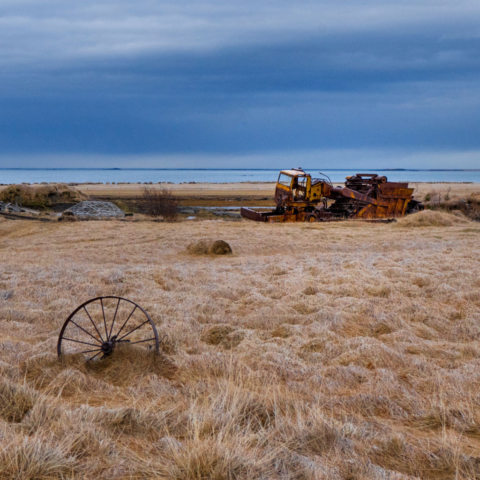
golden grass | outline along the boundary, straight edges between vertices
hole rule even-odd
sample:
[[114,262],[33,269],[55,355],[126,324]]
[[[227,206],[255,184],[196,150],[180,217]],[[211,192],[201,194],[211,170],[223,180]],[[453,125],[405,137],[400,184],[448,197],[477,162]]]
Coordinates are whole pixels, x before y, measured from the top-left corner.
[[[471,479],[480,478],[480,235],[480,229],[463,218],[441,213],[432,221],[420,221],[417,215],[393,225],[346,223],[273,225],[238,222],[207,221],[170,224],[111,221],[43,224],[23,221],[3,221],[0,226],[0,478],[23,479],[77,478],[221,480],[234,479]],[[55,358],[56,340],[63,321],[77,305],[96,295],[121,295],[136,301],[150,313],[161,335],[168,333],[159,358],[139,348],[122,348],[106,360],[86,365],[79,357]],[[186,246],[204,238],[223,239],[232,246],[233,256],[190,255]],[[420,222],[425,228],[411,228]]]
[[25,185],[11,185],[0,188],[0,201],[15,204],[19,199],[24,206],[39,209],[46,209],[58,203],[76,203],[86,199],[86,195],[75,189],[64,184],[53,184],[49,185],[37,185],[33,186]]
[[232,253],[232,249],[228,243],[222,240],[200,239],[192,243],[187,246],[187,252],[194,255],[227,255]]
[[444,227],[462,224],[469,224],[470,222],[461,212],[449,213],[439,211],[425,210],[415,214],[409,215],[399,220],[397,225],[401,227],[431,227],[433,226]]

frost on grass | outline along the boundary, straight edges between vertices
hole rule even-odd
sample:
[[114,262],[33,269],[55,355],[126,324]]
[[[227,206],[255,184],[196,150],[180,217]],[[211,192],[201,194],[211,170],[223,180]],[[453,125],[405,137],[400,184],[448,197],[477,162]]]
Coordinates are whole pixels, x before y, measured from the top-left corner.
[[[0,250],[0,400],[0,478],[48,478],[279,479],[471,479],[480,477],[479,409],[480,313],[480,246],[478,230],[463,218],[438,212],[423,212],[392,225],[352,224],[267,225],[244,222],[201,222],[166,224],[110,222],[79,222],[65,225],[2,221],[0,231],[4,248]],[[161,356],[131,347],[122,348],[106,360],[87,364],[79,357],[55,357],[56,336],[69,313],[91,296],[117,294],[133,299],[148,311],[164,339]],[[194,239],[222,238],[235,247],[235,255],[216,256],[184,254]]]

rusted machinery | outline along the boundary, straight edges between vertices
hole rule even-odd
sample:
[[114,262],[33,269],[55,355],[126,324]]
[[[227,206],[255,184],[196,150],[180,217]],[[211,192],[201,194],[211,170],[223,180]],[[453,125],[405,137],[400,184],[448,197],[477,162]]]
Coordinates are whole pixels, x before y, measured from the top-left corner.
[[388,220],[424,209],[423,204],[413,198],[413,188],[409,188],[408,183],[398,183],[388,182],[387,177],[374,174],[357,174],[353,176],[346,177],[345,187],[338,186],[334,187],[329,179],[314,178],[299,168],[280,172],[275,192],[276,210],[261,213],[247,208],[241,208],[242,217],[256,221],[269,222],[295,222],[304,221],[311,222],[347,219],[378,220]]

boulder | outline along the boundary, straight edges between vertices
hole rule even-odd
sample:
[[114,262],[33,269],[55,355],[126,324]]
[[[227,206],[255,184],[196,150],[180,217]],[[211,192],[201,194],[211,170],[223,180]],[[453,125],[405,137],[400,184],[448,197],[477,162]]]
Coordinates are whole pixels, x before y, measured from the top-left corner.
[[84,201],[65,211],[64,214],[70,212],[74,215],[80,218],[123,218],[126,214],[119,208],[110,202],[94,201]]

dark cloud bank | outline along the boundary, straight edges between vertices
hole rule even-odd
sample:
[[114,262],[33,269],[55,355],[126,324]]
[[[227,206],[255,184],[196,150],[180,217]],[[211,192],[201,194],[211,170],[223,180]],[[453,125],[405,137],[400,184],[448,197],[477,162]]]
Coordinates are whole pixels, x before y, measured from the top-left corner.
[[242,4],[185,2],[181,4],[143,1],[135,7],[119,2],[86,2],[80,7],[67,2],[25,2],[4,2],[0,8],[0,166],[60,166],[77,166],[78,158],[93,158],[96,166],[132,166],[171,166],[172,157],[178,166],[276,166],[275,151],[281,159],[304,155],[315,165],[315,152],[337,151],[335,161],[341,166],[356,156],[365,159],[375,151],[377,164],[384,167],[391,161],[419,168],[480,168],[480,8],[476,2],[410,2],[310,3],[254,2]]

